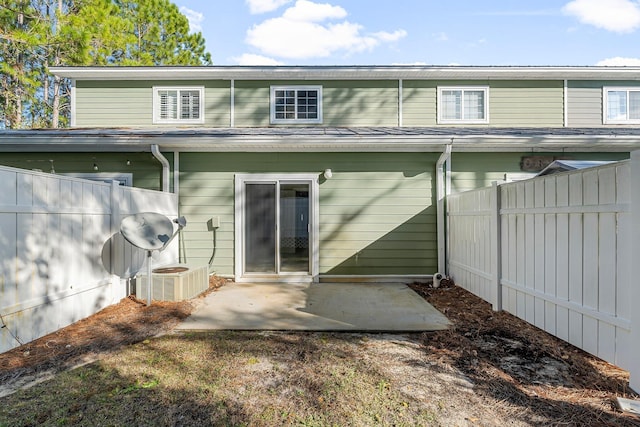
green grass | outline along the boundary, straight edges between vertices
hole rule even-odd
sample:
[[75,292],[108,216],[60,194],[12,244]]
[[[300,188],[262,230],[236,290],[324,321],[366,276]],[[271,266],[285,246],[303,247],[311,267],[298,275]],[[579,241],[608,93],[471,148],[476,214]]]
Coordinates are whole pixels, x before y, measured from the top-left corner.
[[385,377],[363,358],[359,347],[362,343],[357,335],[306,333],[211,332],[200,334],[172,335],[144,341],[112,354],[98,362],[58,375],[53,379],[4,398],[0,407],[0,426],[44,425],[55,426],[87,425],[96,426],[167,426],[182,425],[265,426],[280,425],[313,426],[428,425],[437,421],[437,416],[421,403],[401,393],[394,385],[394,379]]

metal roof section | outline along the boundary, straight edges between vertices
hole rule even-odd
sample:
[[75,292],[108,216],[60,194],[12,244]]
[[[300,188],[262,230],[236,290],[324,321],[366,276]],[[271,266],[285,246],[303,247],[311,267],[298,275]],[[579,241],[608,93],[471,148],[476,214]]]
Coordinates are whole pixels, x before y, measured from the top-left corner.
[[542,176],[554,174],[578,169],[582,169],[600,166],[614,162],[610,161],[580,160],[555,160],[542,170],[535,176]]
[[133,128],[90,128],[23,130],[0,130],[0,152],[77,151],[150,151],[150,145],[158,145],[162,151],[239,152],[442,152],[447,145],[451,145],[454,152],[488,152],[492,151],[513,152],[628,152],[640,148],[640,128],[458,128],[454,127],[422,128],[373,127],[353,128],[335,128],[321,127],[283,128],[155,128],[151,129]]
[[104,67],[51,67],[49,71],[57,76],[79,80],[153,80],[161,79],[192,80],[373,80],[432,80],[436,79],[505,80],[592,80],[596,79],[611,80],[640,80],[640,67],[634,66],[621,67],[607,66],[429,66],[406,65],[402,66],[381,65],[379,66],[194,66]]

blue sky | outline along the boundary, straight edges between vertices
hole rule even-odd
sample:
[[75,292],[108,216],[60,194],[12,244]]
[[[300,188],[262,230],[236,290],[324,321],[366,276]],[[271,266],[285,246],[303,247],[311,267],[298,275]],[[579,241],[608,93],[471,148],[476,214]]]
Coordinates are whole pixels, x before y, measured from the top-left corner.
[[191,30],[202,31],[215,65],[390,65],[394,64],[463,65],[640,65],[640,0],[501,0],[397,0],[393,1],[373,0],[172,0],[190,20]]

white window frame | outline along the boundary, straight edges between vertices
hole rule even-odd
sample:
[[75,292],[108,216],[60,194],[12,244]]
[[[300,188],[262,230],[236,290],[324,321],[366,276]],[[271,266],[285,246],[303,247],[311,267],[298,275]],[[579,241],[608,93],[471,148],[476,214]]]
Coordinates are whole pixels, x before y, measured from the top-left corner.
[[[204,118],[205,92],[203,86],[153,86],[153,124],[204,124],[205,120]],[[160,116],[160,100],[159,91],[166,91],[164,90],[185,91],[199,91],[199,119],[162,119]]]
[[[284,86],[271,86],[270,91],[270,124],[321,124],[323,121],[322,105],[323,101],[322,92],[322,85],[288,85]],[[296,91],[296,101],[297,99],[297,91],[304,91],[313,90],[317,91],[318,95],[317,114],[319,116],[315,119],[297,119],[297,108],[295,108],[296,118],[294,119],[277,119],[276,117],[275,94],[277,90],[292,90]]]
[[120,186],[133,187],[133,173],[103,172],[97,172],[95,173],[62,173],[59,175],[65,176],[84,179],[101,182],[108,183],[114,181],[118,181]]
[[[640,119],[629,119],[629,105],[630,99],[629,92],[640,92],[640,86],[627,86],[623,87],[609,86],[607,87],[603,87],[603,124],[640,124]],[[616,91],[627,92],[627,96],[626,113],[627,118],[622,120],[610,119],[608,117],[608,97],[610,91]]]
[[[485,124],[489,123],[489,86],[438,86],[437,91],[437,124]],[[446,119],[442,117],[442,110],[443,112],[442,103],[443,97],[442,93],[447,90],[456,91],[462,91],[462,114],[464,114],[464,91],[480,91],[484,92],[484,119],[466,119],[463,117],[460,119]]]

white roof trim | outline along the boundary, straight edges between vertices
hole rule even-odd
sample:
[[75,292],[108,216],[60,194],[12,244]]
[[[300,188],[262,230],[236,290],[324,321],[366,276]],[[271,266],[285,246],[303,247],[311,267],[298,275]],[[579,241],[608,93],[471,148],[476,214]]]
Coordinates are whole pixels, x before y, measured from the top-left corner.
[[322,134],[290,135],[265,134],[213,135],[189,135],[189,132],[172,134],[152,133],[118,133],[75,130],[4,131],[0,140],[0,152],[50,152],[149,151],[151,145],[158,145],[162,151],[186,152],[190,151],[207,152],[442,152],[447,144],[451,144],[454,152],[626,152],[640,149],[640,135],[599,134],[587,135],[530,134],[512,135],[460,135],[444,133],[440,135],[326,135]]
[[160,80],[164,79],[179,80],[358,80],[464,79],[477,80],[481,79],[492,80],[592,80],[598,79],[609,80],[640,80],[640,67],[560,66],[253,66],[154,66],[150,67],[51,67],[50,72],[58,76],[80,80]]

